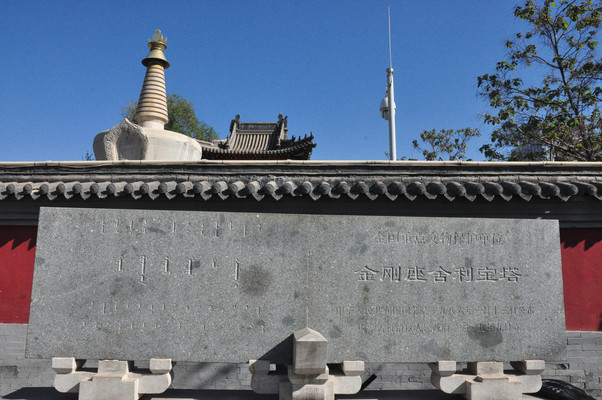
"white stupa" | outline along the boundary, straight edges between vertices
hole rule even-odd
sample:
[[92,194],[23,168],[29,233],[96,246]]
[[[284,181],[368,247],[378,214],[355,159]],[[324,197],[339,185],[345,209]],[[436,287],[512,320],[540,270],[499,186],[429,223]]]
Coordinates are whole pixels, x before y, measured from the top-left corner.
[[147,69],[134,118],[135,123],[125,119],[119,124],[106,131],[102,132],[95,137],[93,145],[96,160],[158,160],[193,161],[201,159],[202,153],[202,148],[196,140],[182,134],[164,129],[168,121],[167,100],[164,72],[171,64],[165,59],[166,39],[158,28],[148,44],[151,50],[142,63]]

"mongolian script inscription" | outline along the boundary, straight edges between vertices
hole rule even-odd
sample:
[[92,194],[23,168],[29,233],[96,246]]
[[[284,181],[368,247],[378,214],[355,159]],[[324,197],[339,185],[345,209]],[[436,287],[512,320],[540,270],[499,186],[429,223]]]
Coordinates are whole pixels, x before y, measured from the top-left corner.
[[147,279],[150,273],[156,278],[166,279],[180,275],[184,276],[203,275],[210,278],[215,272],[217,268],[228,268],[232,271],[231,276],[233,281],[238,281],[241,269],[245,264],[238,259],[233,260],[221,259],[218,257],[207,258],[196,255],[195,257],[169,256],[162,256],[153,258],[143,255],[129,257],[126,255],[119,255],[118,259],[114,262],[113,267],[109,266],[108,270],[117,274],[126,274],[134,270],[139,270],[139,282],[143,284],[149,283]]
[[118,218],[110,219],[103,218],[93,223],[99,226],[101,234],[112,235],[124,234],[133,235],[158,234],[170,236],[179,236],[186,233],[194,232],[203,237],[219,237],[222,235],[232,235],[245,238],[254,234],[261,232],[262,227],[260,222],[249,224],[245,223],[239,224],[232,220],[228,221],[223,221],[210,218],[202,221],[177,221],[168,219],[148,218],[145,217],[137,219],[116,217]]

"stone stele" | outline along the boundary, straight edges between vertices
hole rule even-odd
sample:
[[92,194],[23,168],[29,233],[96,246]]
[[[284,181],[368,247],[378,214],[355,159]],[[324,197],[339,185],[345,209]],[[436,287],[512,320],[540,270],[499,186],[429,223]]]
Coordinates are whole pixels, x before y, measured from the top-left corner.
[[321,333],[328,341],[328,363],[362,359],[367,362],[433,362],[439,360],[475,361],[558,360],[564,357],[565,330],[558,221],[547,220],[471,219],[330,215],[316,215],[41,208],[27,345],[27,357],[63,357],[134,360],[164,357],[182,361],[241,362],[257,358],[290,365],[292,355],[292,333],[307,326]]

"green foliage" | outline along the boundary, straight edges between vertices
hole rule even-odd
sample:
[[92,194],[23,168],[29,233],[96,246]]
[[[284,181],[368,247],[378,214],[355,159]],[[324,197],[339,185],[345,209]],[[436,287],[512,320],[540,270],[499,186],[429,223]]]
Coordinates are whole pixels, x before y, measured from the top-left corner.
[[[397,157],[396,161],[417,161],[417,159],[410,158],[407,156],[403,156],[398,158]],[[387,151],[385,151],[384,154],[386,159],[389,160],[391,159],[391,154]]]
[[[602,0],[548,0],[538,1],[528,0],[515,8],[514,15],[528,24],[529,31],[517,34],[505,43],[508,50],[507,59],[498,63],[495,72],[478,77],[478,86],[494,112],[484,114],[484,121],[496,127],[491,136],[491,144],[483,145],[480,150],[488,159],[511,160],[536,160],[540,159],[588,161],[602,159],[602,120],[599,107],[601,97],[602,63],[596,53],[602,8]],[[535,82],[527,82],[524,77],[529,68],[543,72]],[[529,147],[535,151],[520,151]]]
[[134,122],[134,118],[133,118],[135,114],[137,106],[137,102],[135,101],[128,101],[127,105],[121,108],[121,117],[125,119],[126,118],[132,122]]
[[87,150],[85,155],[84,155],[81,157],[82,161],[93,161],[95,160],[94,156],[95,155],[88,150]]
[[467,143],[471,138],[480,136],[479,130],[471,128],[458,129],[460,130],[446,129],[425,131],[420,134],[420,138],[423,146],[427,148],[422,148],[416,139],[412,142],[415,149],[420,150],[426,161],[446,160],[453,161],[466,159]]
[[[218,139],[218,135],[214,128],[202,121],[199,121],[195,113],[192,102],[183,98],[176,94],[172,94],[167,96],[167,105],[169,120],[164,129],[184,134],[198,140],[210,141]],[[122,107],[121,114],[123,118],[127,118],[132,121],[136,111],[137,102],[131,100],[126,107]]]

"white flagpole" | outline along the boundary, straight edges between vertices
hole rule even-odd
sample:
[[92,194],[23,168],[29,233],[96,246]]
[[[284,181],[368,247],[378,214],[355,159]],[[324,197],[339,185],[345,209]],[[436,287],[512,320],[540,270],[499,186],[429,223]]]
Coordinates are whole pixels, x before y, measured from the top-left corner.
[[387,70],[387,86],[388,98],[389,130],[390,152],[390,160],[396,160],[396,144],[395,115],[394,88],[394,84],[393,75],[394,71],[392,67],[391,46],[390,11],[390,7],[388,7],[388,23],[389,53],[390,64]]

